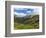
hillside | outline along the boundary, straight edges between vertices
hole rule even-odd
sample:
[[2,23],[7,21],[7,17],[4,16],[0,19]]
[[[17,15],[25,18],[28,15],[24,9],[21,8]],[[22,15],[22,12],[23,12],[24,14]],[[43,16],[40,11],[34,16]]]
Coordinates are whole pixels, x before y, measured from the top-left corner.
[[14,16],[14,29],[38,29],[39,27],[39,15],[32,15],[34,16],[31,15],[26,17],[20,18],[19,16],[19,18]]

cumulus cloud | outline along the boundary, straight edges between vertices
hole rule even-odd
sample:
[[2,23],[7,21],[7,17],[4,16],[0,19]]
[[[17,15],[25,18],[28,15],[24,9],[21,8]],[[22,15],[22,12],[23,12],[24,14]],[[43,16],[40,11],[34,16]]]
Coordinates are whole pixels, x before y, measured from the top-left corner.
[[23,13],[19,13],[15,12],[16,17],[23,17],[27,15]]
[[[30,10],[32,9],[26,9],[24,12],[24,9],[20,8],[22,9],[18,8],[15,10],[18,10],[13,13],[17,16],[15,17],[24,17],[28,15],[35,15],[39,14],[39,13],[38,9],[33,9],[33,11]],[[19,10],[21,11],[18,11]]]

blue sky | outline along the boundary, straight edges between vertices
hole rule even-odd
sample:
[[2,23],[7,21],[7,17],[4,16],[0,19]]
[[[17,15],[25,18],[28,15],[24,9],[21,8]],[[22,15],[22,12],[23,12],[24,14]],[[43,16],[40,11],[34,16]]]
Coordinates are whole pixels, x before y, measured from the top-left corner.
[[[35,14],[38,14],[38,11],[37,9],[25,8],[15,8],[14,10],[14,14],[18,17],[23,17],[27,15]],[[35,13],[34,14],[34,12],[35,12]],[[36,12],[37,12],[37,13],[36,13]]]
[[34,9],[24,8],[17,8],[13,10],[15,11],[14,12],[20,13],[24,13],[25,14],[33,12]]

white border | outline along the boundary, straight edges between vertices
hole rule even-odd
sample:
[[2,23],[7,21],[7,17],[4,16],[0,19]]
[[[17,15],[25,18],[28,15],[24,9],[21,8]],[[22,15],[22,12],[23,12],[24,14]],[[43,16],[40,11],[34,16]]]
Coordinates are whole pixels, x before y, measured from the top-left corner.
[[[42,32],[42,6],[29,6],[17,5],[11,5],[11,33],[27,33],[31,32],[29,33],[38,32]],[[21,30],[14,30],[14,14],[13,9],[16,8],[38,8],[39,10],[39,29],[33,29]]]

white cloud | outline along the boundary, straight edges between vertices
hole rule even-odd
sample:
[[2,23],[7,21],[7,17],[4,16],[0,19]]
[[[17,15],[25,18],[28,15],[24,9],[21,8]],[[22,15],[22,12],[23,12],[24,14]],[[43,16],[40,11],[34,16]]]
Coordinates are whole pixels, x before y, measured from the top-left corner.
[[33,12],[29,11],[26,12],[28,13],[19,13],[17,12],[13,13],[17,16],[15,17],[23,17],[29,15],[38,15],[39,13],[39,9],[34,9],[34,11]]
[[16,17],[23,17],[27,15],[28,14],[20,13],[15,12]]
[[39,9],[35,8],[37,9],[34,9],[33,13],[34,12],[33,14],[39,14]]

